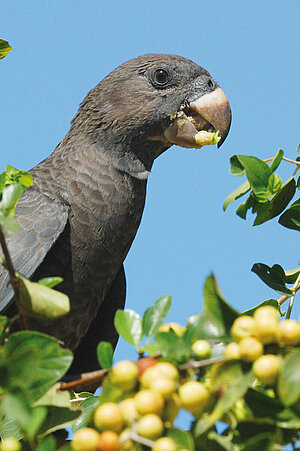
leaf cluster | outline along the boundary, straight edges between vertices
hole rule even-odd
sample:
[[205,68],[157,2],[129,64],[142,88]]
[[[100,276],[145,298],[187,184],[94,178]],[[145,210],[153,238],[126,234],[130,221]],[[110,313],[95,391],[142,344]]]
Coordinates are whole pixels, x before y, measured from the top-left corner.
[[[278,222],[285,227],[300,231],[300,200],[298,199],[287,208],[295,193],[300,187],[299,177],[296,181],[296,175],[300,165],[300,156],[294,161],[284,158],[284,152],[280,148],[269,166],[265,161],[253,156],[241,155],[233,155],[230,160],[231,165],[230,170],[232,175],[240,177],[246,175],[247,179],[244,183],[234,190],[225,200],[223,206],[224,211],[234,201],[249,193],[245,202],[239,205],[236,212],[241,218],[246,219],[247,213],[250,208],[256,216],[253,225],[259,225],[281,214]],[[294,163],[297,167],[292,176],[284,183],[275,171],[284,160]],[[298,154],[300,151],[300,144],[297,149]]]

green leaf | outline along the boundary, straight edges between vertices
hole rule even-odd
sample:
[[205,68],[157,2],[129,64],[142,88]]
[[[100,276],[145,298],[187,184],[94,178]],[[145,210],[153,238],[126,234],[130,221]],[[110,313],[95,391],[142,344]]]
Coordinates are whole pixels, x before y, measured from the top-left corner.
[[300,199],[297,199],[280,217],[278,222],[283,226],[287,228],[292,229],[299,231],[300,231]]
[[56,383],[58,384],[55,384],[42,396],[33,404],[34,407],[39,406],[49,406],[64,407],[69,408],[71,407],[70,398],[70,393],[67,391],[61,391],[60,388],[60,383]]
[[284,405],[289,406],[297,402],[300,398],[300,349],[296,350],[298,351],[291,352],[285,357],[280,371],[278,382],[278,390],[279,396],[281,400]]
[[63,278],[58,276],[54,276],[50,277],[46,277],[41,279],[36,283],[49,287],[47,288],[52,288],[56,286],[62,282],[63,282]]
[[192,435],[189,431],[184,431],[174,428],[168,428],[166,429],[166,433],[165,435],[173,440],[177,446],[178,449],[193,451],[195,450],[194,441]]
[[69,297],[65,294],[47,287],[47,286],[38,283],[32,282],[18,274],[17,277],[19,281],[20,293],[20,304],[29,316],[42,319],[55,319],[68,313],[70,309]]
[[187,323],[186,330],[183,337],[184,341],[190,346],[192,343],[198,339],[214,339],[223,338],[227,335],[224,327],[222,323],[211,314],[205,311],[199,313],[192,316],[187,319]]
[[97,358],[100,366],[104,369],[109,369],[112,367],[113,361],[113,348],[110,342],[102,341],[98,343],[97,350]]
[[94,396],[93,396],[91,397],[90,397],[85,400],[78,403],[78,408],[82,409],[81,410],[81,415],[77,418],[75,422],[72,426],[72,430],[74,433],[78,430],[88,425],[90,421],[92,415],[95,409],[99,404],[99,398]]
[[0,59],[4,58],[12,49],[12,48],[6,40],[0,39]]
[[228,361],[219,365],[212,375],[211,384],[216,394],[221,394],[211,414],[198,420],[195,426],[194,432],[196,437],[198,437],[205,432],[224,416],[224,414],[232,408],[236,401],[244,396],[253,380],[253,376],[251,372],[243,372],[240,362]]
[[290,178],[272,198],[266,202],[262,203],[257,203],[254,207],[252,211],[258,213],[253,225],[259,225],[275,217],[281,213],[286,207],[291,200],[295,193],[295,182],[294,177]]
[[145,347],[146,352],[148,352],[150,356],[155,356],[156,354],[160,354],[169,361],[182,363],[186,362],[189,358],[190,354],[190,349],[182,338],[178,336],[171,330],[168,332],[160,332],[156,334],[153,342],[149,345]]
[[32,410],[31,414],[30,419],[29,421],[22,425],[22,429],[26,432],[26,435],[30,438],[34,438],[36,434],[37,434],[45,419],[47,415],[47,407],[43,407],[39,406],[41,407],[36,407]]
[[[72,362],[72,352],[59,346],[57,339],[35,331],[21,331],[11,334],[8,338],[4,346],[6,351],[9,364],[8,369],[12,384],[17,385],[26,386],[26,393],[32,403],[37,400],[49,390],[49,388],[65,375]],[[33,363],[33,359],[25,360],[19,364],[19,369],[22,364],[22,373],[19,377],[16,373],[16,368],[18,357],[23,352],[25,353],[27,349],[33,351],[38,354],[34,364],[34,372],[32,367]],[[24,381],[24,374],[28,376],[28,381]]]
[[17,221],[11,216],[5,216],[1,210],[0,213],[0,224],[3,229],[6,233],[17,233],[19,228],[19,225]]
[[281,162],[284,155],[284,151],[282,149],[278,149],[276,156],[275,156],[270,165],[270,170],[274,173],[276,169],[277,169]]
[[137,348],[139,347],[142,337],[142,321],[139,315],[133,310],[128,309],[123,311],[124,310],[119,309],[116,313],[114,322],[116,330],[121,337],[130,344],[135,346]]
[[14,419],[8,417],[4,417],[0,422],[0,434],[2,441],[6,438],[11,437],[15,438],[19,441],[22,437],[22,434],[20,429],[18,425],[16,423]]
[[230,157],[230,171],[232,175],[237,176],[243,176],[245,173],[245,171],[243,166],[239,160],[238,155],[234,155]]
[[280,265],[276,264],[271,267],[262,263],[255,263],[252,268],[251,271],[258,275],[259,278],[267,285],[271,288],[275,290],[279,293],[283,295],[293,295],[290,289],[286,287],[285,283],[286,279],[284,270]]
[[142,326],[143,332],[148,338],[154,335],[158,331],[160,326],[162,325],[167,314],[172,304],[172,300],[171,296],[164,296],[156,301],[154,305],[146,310],[144,314],[143,319]]
[[280,177],[276,174],[271,174],[269,178],[268,189],[269,193],[272,195],[279,191],[282,185],[282,182]]
[[248,210],[252,208],[258,203],[254,198],[252,194],[251,193],[245,202],[246,203],[239,204],[241,205],[237,208],[236,213],[239,216],[243,219],[246,219],[246,217]]
[[298,277],[300,272],[300,268],[296,268],[296,269],[285,271],[285,279],[286,283],[290,284],[294,284],[296,282],[297,278]]
[[7,165],[4,172],[0,175],[0,192],[2,192],[5,186],[8,186],[17,183],[21,183],[25,189],[32,185],[32,176],[29,172],[16,169],[16,168],[10,165]]
[[233,323],[235,319],[239,316],[239,312],[232,308],[225,300],[213,274],[206,279],[204,287],[204,291],[203,304],[205,311],[209,313],[219,324],[219,328],[223,328],[225,334],[230,335],[230,330]]
[[32,411],[27,398],[21,390],[15,390],[15,393],[8,393],[3,396],[1,400],[1,413],[9,418],[15,420],[16,424],[22,427],[24,424],[30,422]]
[[36,451],[56,451],[56,441],[54,437],[55,436],[49,436],[47,437],[46,437],[40,441],[36,449]]
[[227,196],[223,204],[223,210],[225,211],[230,204],[236,200],[241,197],[249,191],[251,190],[249,182],[248,180],[241,185],[237,188],[230,194]]
[[258,200],[265,199],[265,197],[268,193],[268,188],[269,178],[272,173],[271,169],[266,163],[259,159],[253,156],[241,155],[236,155],[241,167],[245,170],[249,182],[255,196]]
[[262,433],[256,435],[252,437],[246,441],[243,447],[243,451],[271,451],[275,449],[273,447],[274,443],[272,435],[274,434],[266,433]]
[[65,429],[67,426],[71,426],[80,415],[80,411],[76,410],[77,411],[70,410],[66,408],[54,407],[48,407],[48,411],[46,419],[39,430],[39,434],[44,435],[49,434],[53,432],[61,429]]
[[2,198],[0,202],[0,209],[5,210],[13,210],[18,200],[24,192],[24,188],[22,184],[21,183],[17,183],[7,187],[3,190],[2,197]]

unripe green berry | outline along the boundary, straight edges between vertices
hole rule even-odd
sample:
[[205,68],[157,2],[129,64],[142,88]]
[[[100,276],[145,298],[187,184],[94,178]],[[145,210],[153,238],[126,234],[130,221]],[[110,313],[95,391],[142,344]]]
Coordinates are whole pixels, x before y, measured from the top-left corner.
[[155,443],[153,447],[152,446],[152,451],[175,451],[177,450],[177,446],[176,445],[172,439],[168,437],[162,437],[155,441]]
[[129,360],[124,360],[117,363],[112,369],[111,373],[113,382],[118,385],[121,389],[126,390],[130,390],[134,388],[137,382],[137,378],[138,372],[137,364]]
[[208,359],[211,355],[211,347],[209,343],[205,340],[196,340],[192,345],[192,349],[195,354],[203,359]]
[[186,410],[190,412],[195,415],[198,415],[204,408],[209,398],[209,393],[204,384],[200,382],[196,381],[189,381],[180,386],[179,390],[179,394],[181,402],[181,406]]
[[123,427],[124,421],[121,408],[118,404],[112,402],[108,402],[101,405],[95,410],[94,417],[94,422],[97,428],[101,430],[110,430],[115,432],[119,432]]
[[245,315],[237,318],[235,320],[231,328],[231,334],[234,339],[238,341],[245,337],[252,336],[254,332],[254,319],[250,316]]
[[149,414],[142,416],[139,420],[137,424],[137,433],[142,436],[152,440],[158,438],[162,433],[164,428],[163,423],[161,419],[158,415],[152,414]]
[[254,374],[259,380],[265,384],[273,384],[276,380],[279,372],[280,366],[280,357],[270,354],[268,355],[264,355],[255,361],[253,365],[253,370]]
[[96,430],[91,428],[85,427],[75,432],[73,440],[71,442],[71,448],[75,451],[96,451],[98,448],[98,444],[100,435]]
[[300,342],[300,323],[293,320],[288,319],[279,323],[278,334],[279,339],[280,343],[284,344],[285,345],[297,346]]
[[254,361],[262,355],[263,351],[263,346],[261,342],[255,338],[253,337],[244,337],[239,343],[240,353],[241,359],[248,362],[252,362]]
[[240,359],[241,357],[240,351],[240,347],[238,343],[234,342],[232,342],[227,345],[224,352],[224,355],[227,360],[236,359]]
[[0,444],[0,450],[3,451],[20,451],[21,449],[21,443],[16,439],[12,437],[8,437],[4,439],[3,439]]

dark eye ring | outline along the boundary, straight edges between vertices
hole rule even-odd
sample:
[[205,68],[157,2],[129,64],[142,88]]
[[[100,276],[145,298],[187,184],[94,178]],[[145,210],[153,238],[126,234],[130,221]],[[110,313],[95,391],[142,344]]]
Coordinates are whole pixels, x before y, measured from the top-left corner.
[[162,86],[166,85],[169,80],[169,73],[164,69],[156,69],[153,74],[153,78],[156,84]]

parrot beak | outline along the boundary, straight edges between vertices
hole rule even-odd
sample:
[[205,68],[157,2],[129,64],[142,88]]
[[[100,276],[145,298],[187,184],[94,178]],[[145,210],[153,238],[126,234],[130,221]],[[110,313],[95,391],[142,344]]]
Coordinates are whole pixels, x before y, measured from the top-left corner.
[[220,147],[227,137],[231,123],[231,109],[227,97],[221,88],[217,87],[214,91],[199,97],[186,105],[171,118],[171,124],[165,132],[165,138],[170,142],[184,147],[195,148],[201,148],[203,145],[216,144]]

